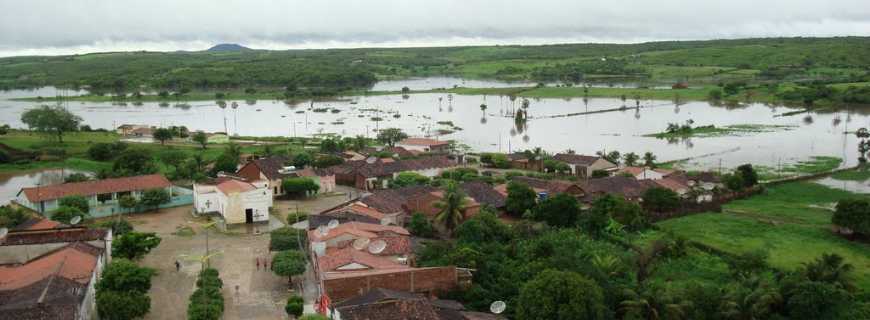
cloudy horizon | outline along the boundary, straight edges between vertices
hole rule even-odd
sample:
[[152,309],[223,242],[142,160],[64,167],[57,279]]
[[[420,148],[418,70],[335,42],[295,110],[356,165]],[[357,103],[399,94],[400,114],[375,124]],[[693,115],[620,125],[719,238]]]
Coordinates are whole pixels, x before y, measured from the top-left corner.
[[630,43],[671,40],[697,40],[772,37],[870,36],[870,6],[859,0],[838,0],[826,2],[799,0],[737,0],[726,3],[708,3],[679,0],[663,0],[650,4],[646,1],[614,0],[604,3],[580,3],[550,0],[506,4],[496,0],[394,1],[381,0],[355,1],[322,0],[315,2],[264,0],[185,1],[157,0],[84,0],[73,2],[42,0],[32,0],[25,2],[1,1],[0,9],[0,56],[81,54],[91,52],[204,50],[218,43],[237,43],[251,48],[276,50],[291,49],[489,45],[529,45],[563,43]]

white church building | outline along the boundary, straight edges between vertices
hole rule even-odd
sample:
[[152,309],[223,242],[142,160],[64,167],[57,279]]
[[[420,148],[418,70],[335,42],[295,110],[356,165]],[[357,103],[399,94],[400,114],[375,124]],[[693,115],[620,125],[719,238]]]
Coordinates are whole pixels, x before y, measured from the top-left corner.
[[194,209],[197,214],[204,214],[217,213],[222,217],[226,225],[241,224],[249,224],[269,221],[269,210],[273,204],[272,190],[268,186],[267,181],[255,181],[251,182],[229,177],[221,177],[209,183],[194,184]]

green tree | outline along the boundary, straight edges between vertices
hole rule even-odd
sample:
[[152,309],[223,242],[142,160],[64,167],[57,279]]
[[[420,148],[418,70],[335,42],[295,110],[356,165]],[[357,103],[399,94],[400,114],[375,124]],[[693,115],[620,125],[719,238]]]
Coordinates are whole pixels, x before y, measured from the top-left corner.
[[418,173],[410,171],[406,171],[398,174],[395,178],[390,181],[390,188],[399,188],[411,186],[422,185],[428,184],[431,180],[429,178]]
[[97,311],[101,319],[114,320],[124,320],[141,318],[147,314],[150,310],[150,297],[145,294],[133,291],[103,291],[97,290],[96,295],[96,299]]
[[802,281],[788,288],[786,292],[786,309],[792,319],[822,319],[826,316],[832,314],[836,306],[845,302],[848,298],[848,293],[844,290],[836,285],[829,283],[817,281]]
[[439,223],[448,233],[452,233],[457,226],[461,223],[464,218],[464,210],[467,203],[466,194],[459,188],[455,182],[448,182],[443,188],[443,192],[442,199],[437,201],[432,205],[439,210],[435,218],[435,222]]
[[144,206],[153,208],[155,211],[159,211],[159,206],[171,202],[171,197],[169,193],[166,189],[158,188],[146,190],[141,196],[140,203]]
[[49,107],[51,106],[41,106],[41,107],[28,110],[21,115],[21,121],[30,128],[38,131],[55,135],[60,143],[63,143],[63,133],[68,132],[75,131],[79,128],[82,118],[70,112],[65,108],[61,106]]
[[140,318],[150,311],[150,299],[147,294],[151,286],[151,277],[156,273],[154,269],[140,267],[129,260],[116,257],[104,270],[100,279],[96,285],[96,303],[98,313],[101,319],[110,319],[115,320]]
[[717,101],[722,99],[723,94],[722,90],[718,88],[713,88],[715,89],[711,89],[708,93],[708,99],[710,100]]
[[166,128],[159,128],[153,131],[153,138],[159,141],[160,141],[161,145],[165,145],[165,141],[171,140],[173,137],[173,133],[170,129]]
[[306,177],[299,177],[295,178],[287,178],[282,181],[282,188],[285,193],[296,196],[313,194],[319,191],[320,187],[316,182],[310,178]]
[[113,257],[112,261],[104,270],[100,279],[97,284],[97,290],[122,291],[132,291],[145,293],[149,291],[151,287],[151,277],[156,275],[156,270],[149,268],[139,266],[131,260],[120,257]]
[[644,165],[645,166],[651,168],[655,168],[656,166],[655,162],[656,160],[656,156],[651,152],[645,152],[643,157]]
[[398,128],[388,128],[380,131],[377,135],[377,140],[391,147],[395,146],[395,142],[396,143],[404,139],[408,138],[408,135]]
[[306,314],[297,319],[298,320],[330,320],[330,319],[323,315],[319,314]]
[[293,165],[298,168],[303,168],[308,165],[312,164],[314,162],[314,158],[310,153],[306,152],[300,152],[293,157]]
[[728,174],[723,177],[723,181],[725,185],[729,190],[734,191],[738,191],[743,190],[745,184],[742,176],[737,174]]
[[11,206],[0,206],[0,228],[13,228],[24,222],[28,220],[30,216],[24,210],[10,207]]
[[63,206],[76,208],[80,211],[85,213],[89,212],[90,207],[89,206],[89,200],[82,196],[67,196],[60,199],[58,203],[59,206]]
[[283,227],[270,232],[270,240],[269,247],[271,251],[300,250],[307,245],[307,233],[303,230],[299,230],[288,227]]
[[139,203],[137,199],[131,195],[127,194],[129,195],[124,195],[120,197],[118,201],[121,208],[128,212],[132,212],[137,206],[138,208]]
[[293,295],[288,298],[285,307],[285,312],[290,316],[297,317],[297,318],[301,316],[304,310],[304,301],[302,297],[297,295]]
[[82,182],[89,181],[91,177],[83,173],[79,173],[77,172],[69,175],[64,178],[64,183],[69,183]]
[[70,224],[74,217],[81,217],[83,220],[89,216],[86,212],[82,212],[79,208],[75,207],[64,206],[59,206],[51,215],[52,220],[67,224]]
[[604,170],[593,170],[592,174],[591,174],[590,178],[595,179],[609,177],[610,175],[610,173],[608,171]]
[[415,236],[428,238],[433,236],[435,232],[431,224],[427,218],[421,213],[417,212],[412,215],[408,225],[408,230]]
[[838,226],[846,228],[857,234],[870,235],[870,201],[863,199],[842,199],[837,203],[835,212],[832,217],[832,223]]
[[854,270],[854,266],[845,262],[844,258],[837,254],[824,254],[810,262],[802,264],[800,271],[805,278],[811,281],[818,281],[837,285],[842,288],[850,290],[854,289],[853,280],[851,274]]
[[623,155],[623,163],[627,166],[635,166],[640,158],[637,154],[633,152],[630,152]]
[[188,315],[187,319],[200,320],[220,320],[224,310],[224,300],[221,291],[223,282],[219,277],[219,272],[212,268],[202,269],[196,283],[197,288],[191,296],[189,300],[188,309]]
[[151,232],[147,233],[133,232],[128,232],[114,240],[112,244],[112,255],[118,257],[133,260],[138,260],[160,244],[161,240],[155,233]]
[[669,189],[657,187],[650,188],[645,191],[642,196],[643,202],[642,202],[645,209],[653,212],[657,212],[661,213],[674,211],[680,207],[680,199],[677,193]]
[[605,319],[605,307],[602,289],[593,281],[577,273],[560,271],[550,269],[542,272],[522,286],[517,302],[517,319],[521,320],[542,319],[578,320]]
[[212,169],[212,174],[216,175],[221,172],[230,173],[235,173],[238,167],[239,158],[226,153],[222,153],[216,160]]
[[580,207],[576,199],[568,193],[560,193],[541,202],[532,210],[532,215],[535,220],[544,221],[550,226],[563,227],[570,227],[575,225],[580,215]]
[[131,176],[144,175],[156,173],[159,171],[157,165],[149,151],[142,149],[135,148],[137,149],[128,149],[121,153],[114,161],[112,169],[112,176]]
[[202,131],[198,131],[191,136],[192,141],[196,142],[200,145],[202,149],[206,149],[207,147],[208,142],[208,138],[206,134]]
[[319,155],[316,159],[312,165],[318,168],[325,168],[341,164],[345,161],[342,157],[334,155]]
[[98,143],[94,144],[88,148],[87,153],[90,158],[94,160],[101,161],[109,161],[122,152],[128,148],[127,144],[119,141],[114,143]]
[[528,186],[522,183],[511,181],[507,187],[507,193],[508,193],[505,204],[507,213],[517,217],[521,216],[527,211],[532,209],[536,204],[537,194]]
[[275,273],[280,276],[288,277],[288,281],[292,283],[292,277],[304,273],[306,268],[306,262],[304,253],[296,250],[286,250],[278,253],[273,259],[272,266]]
[[737,167],[737,173],[742,177],[744,187],[750,187],[754,186],[758,184],[758,177],[756,172],[751,164],[745,164]]

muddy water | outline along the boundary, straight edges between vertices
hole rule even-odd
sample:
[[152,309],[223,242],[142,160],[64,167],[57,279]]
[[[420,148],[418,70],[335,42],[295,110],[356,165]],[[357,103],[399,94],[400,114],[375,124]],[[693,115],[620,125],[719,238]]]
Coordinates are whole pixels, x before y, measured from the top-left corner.
[[38,170],[23,171],[12,173],[0,173],[0,205],[7,204],[10,200],[14,199],[21,188],[25,187],[44,186],[63,183],[64,177],[74,173],[87,173],[87,172],[65,169],[42,169]]

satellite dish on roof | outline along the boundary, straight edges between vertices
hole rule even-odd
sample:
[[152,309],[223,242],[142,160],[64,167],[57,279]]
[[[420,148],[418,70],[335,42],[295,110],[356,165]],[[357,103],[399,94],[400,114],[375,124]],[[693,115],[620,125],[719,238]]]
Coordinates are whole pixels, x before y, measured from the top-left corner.
[[370,239],[366,238],[359,238],[355,240],[354,240],[352,244],[352,247],[357,250],[362,250],[366,248],[369,245]]
[[5,228],[0,228],[0,238],[5,237],[8,233],[9,229],[4,227]]
[[368,251],[373,254],[378,254],[382,252],[386,249],[387,243],[383,240],[378,240],[371,242],[368,246]]
[[327,226],[323,225],[322,225],[317,228],[317,229],[320,236],[327,236],[330,230]]
[[505,311],[506,307],[507,307],[505,302],[501,301],[494,301],[490,306],[490,311],[495,314],[499,314]]
[[371,164],[375,163],[378,159],[375,157],[370,157],[366,159],[366,163]]
[[328,222],[327,226],[329,229],[333,229],[339,226],[340,222],[336,219],[332,219]]
[[82,218],[81,216],[75,216],[70,220],[70,224],[72,225],[76,225],[81,222]]

